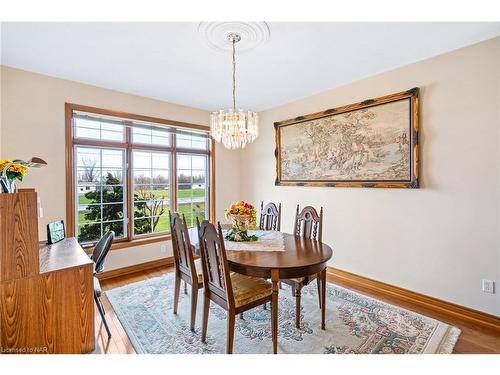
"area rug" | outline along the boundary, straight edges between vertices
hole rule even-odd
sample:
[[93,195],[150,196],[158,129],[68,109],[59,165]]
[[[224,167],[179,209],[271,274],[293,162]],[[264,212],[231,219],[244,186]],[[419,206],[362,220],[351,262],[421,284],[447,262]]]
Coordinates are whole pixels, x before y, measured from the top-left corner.
[[[458,328],[416,313],[400,308],[329,283],[327,289],[326,331],[320,328],[321,315],[318,303],[317,289],[314,282],[302,290],[302,320],[300,329],[295,328],[295,299],[285,284],[279,294],[279,307],[278,352],[299,354],[318,353],[332,354],[337,353],[408,353],[412,354],[435,353],[451,353],[460,333]],[[203,297],[203,289],[199,291],[197,317],[195,333],[189,330],[190,310],[190,295],[181,294],[177,316],[173,314],[174,275],[170,273],[163,276],[149,279],[107,291],[107,295],[136,352],[152,354],[225,353],[226,337],[226,311],[211,302],[206,344],[200,341]],[[244,319],[236,318],[236,323],[233,353],[272,353],[271,322],[270,310],[260,306],[244,313]]]

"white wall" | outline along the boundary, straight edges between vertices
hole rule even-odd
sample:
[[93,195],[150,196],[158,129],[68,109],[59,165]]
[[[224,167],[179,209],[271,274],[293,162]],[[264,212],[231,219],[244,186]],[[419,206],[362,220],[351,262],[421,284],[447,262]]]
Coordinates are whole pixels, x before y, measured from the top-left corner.
[[[108,109],[193,123],[207,125],[210,114],[206,111],[114,91],[1,66],[1,111],[2,131],[0,140],[1,148],[0,158],[28,158],[35,155],[47,161],[48,165],[41,169],[32,169],[21,187],[34,187],[41,198],[45,216],[39,220],[39,231],[40,239],[46,239],[46,224],[54,220],[66,218],[65,181],[65,132],[64,103],[68,102]],[[216,217],[223,217],[223,210],[231,201],[239,199],[239,152],[227,150],[217,145],[216,153]],[[169,242],[167,253],[160,253],[160,243],[112,251],[108,257],[106,268],[112,269],[152,260],[172,255]]]
[[[242,152],[242,196],[251,202],[270,201],[281,202],[283,209],[282,229],[291,230],[296,204],[324,207],[325,215],[324,241],[334,247],[334,256],[331,266],[500,316],[500,294],[486,294],[481,291],[481,278],[488,278],[500,283],[499,196],[500,192],[499,115],[499,52],[500,38],[488,41],[366,79],[260,113],[260,135],[257,141]],[[275,187],[274,131],[273,122],[286,119],[405,90],[417,86],[421,88],[421,189],[375,189],[308,187]]]

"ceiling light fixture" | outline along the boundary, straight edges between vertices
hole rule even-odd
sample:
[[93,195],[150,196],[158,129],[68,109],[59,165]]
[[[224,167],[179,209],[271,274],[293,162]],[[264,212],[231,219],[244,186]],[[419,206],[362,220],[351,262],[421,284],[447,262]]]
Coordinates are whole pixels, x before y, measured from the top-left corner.
[[210,119],[210,125],[211,135],[217,142],[221,142],[227,149],[234,149],[243,148],[248,144],[253,142],[258,137],[258,117],[257,113],[250,111],[236,110],[236,70],[235,45],[242,39],[238,33],[232,32],[227,35],[227,40],[232,43],[232,65],[233,69],[232,84],[232,92],[233,106],[229,111],[222,110],[212,113]]

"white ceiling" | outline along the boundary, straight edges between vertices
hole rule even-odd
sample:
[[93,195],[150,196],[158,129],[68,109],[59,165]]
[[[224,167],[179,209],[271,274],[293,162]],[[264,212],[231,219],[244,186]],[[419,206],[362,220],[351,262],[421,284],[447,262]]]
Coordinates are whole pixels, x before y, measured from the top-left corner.
[[[198,23],[167,23],[2,23],[1,38],[1,63],[8,66],[189,106],[211,110],[229,107],[231,102],[231,55],[211,50],[197,33]],[[270,38],[266,43],[237,57],[237,107],[259,111],[336,87],[340,85],[459,48],[499,35],[499,23],[277,23],[269,22]]]

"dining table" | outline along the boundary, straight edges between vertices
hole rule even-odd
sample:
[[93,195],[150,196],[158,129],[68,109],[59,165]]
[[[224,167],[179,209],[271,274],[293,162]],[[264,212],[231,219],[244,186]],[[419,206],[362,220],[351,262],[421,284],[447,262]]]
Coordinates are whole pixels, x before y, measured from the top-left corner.
[[[272,283],[272,305],[271,314],[273,342],[273,353],[276,354],[278,349],[277,330],[273,328],[278,326],[278,306],[279,280],[307,277],[318,274],[321,287],[321,329],[325,330],[326,300],[326,273],[327,263],[333,256],[332,248],[323,242],[287,233],[280,232],[283,236],[283,251],[260,251],[248,250],[250,242],[244,242],[246,250],[230,250],[226,250],[227,260],[231,271],[249,276],[270,279]],[[197,227],[189,229],[190,240],[195,254],[199,252]],[[231,248],[234,249],[237,243],[232,242]],[[225,225],[222,227],[227,229],[230,227]]]

